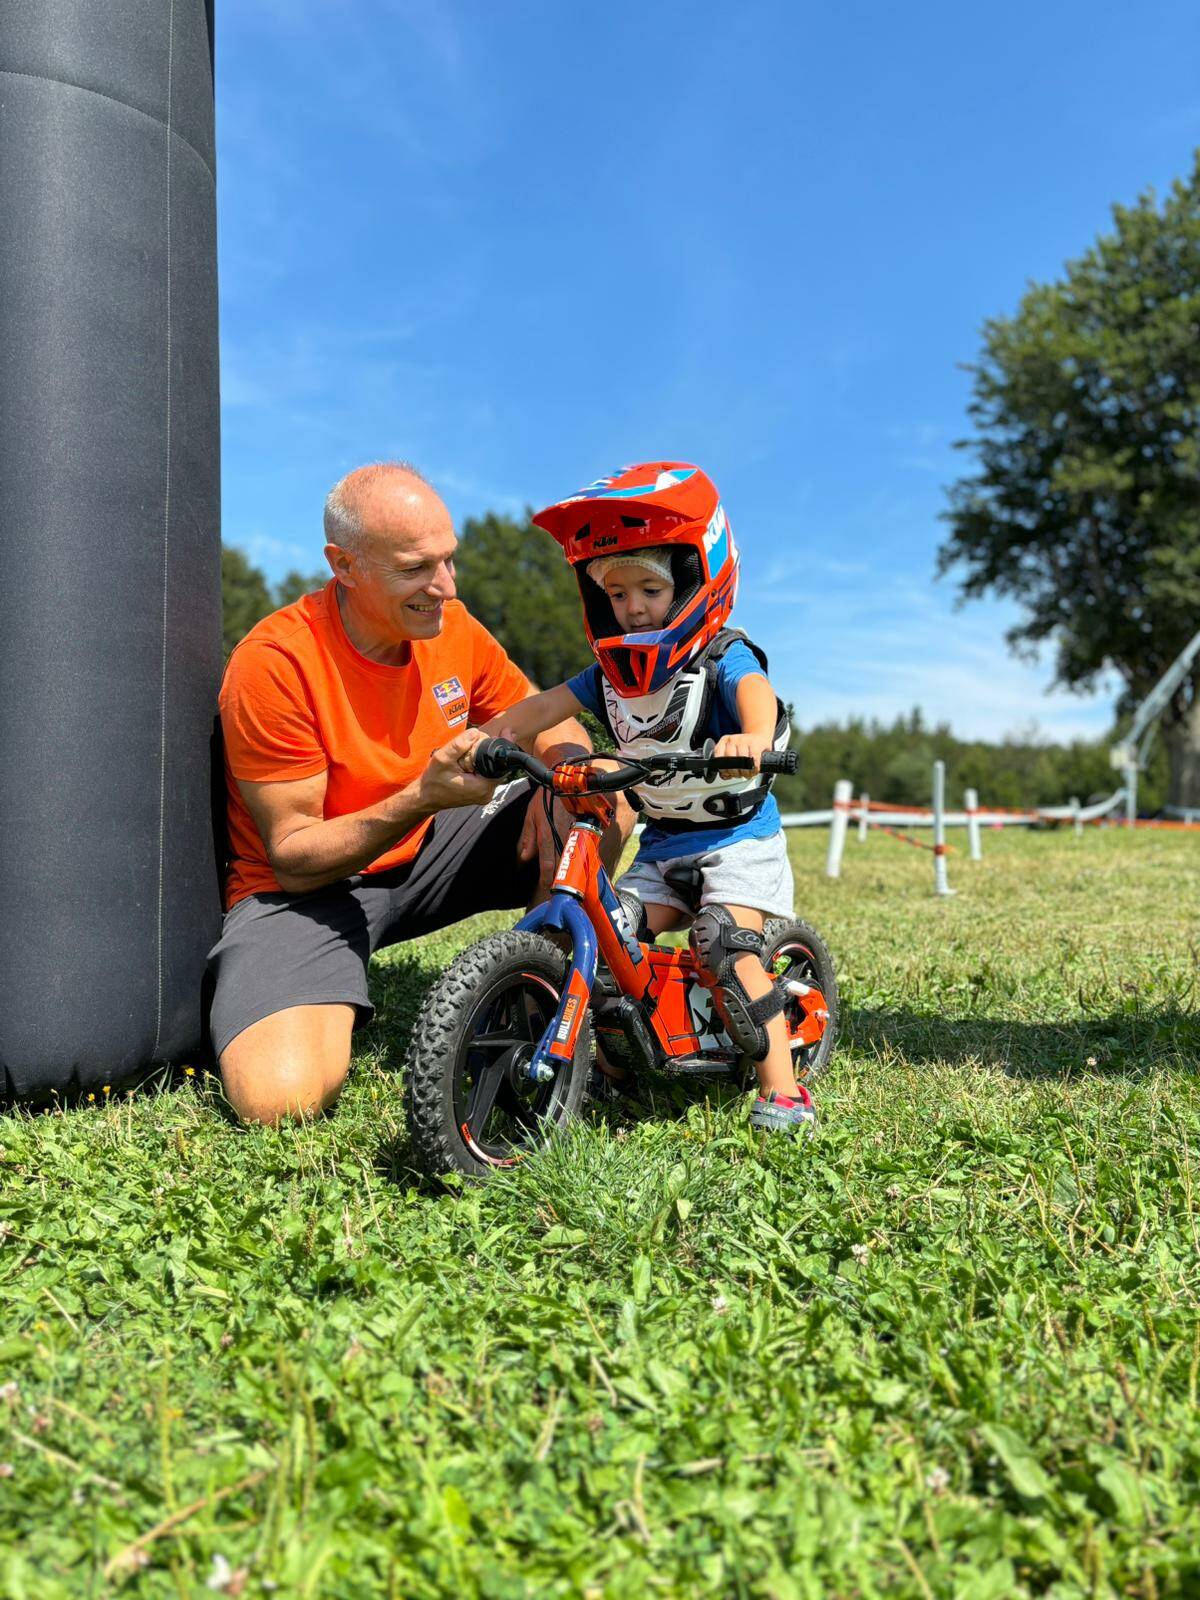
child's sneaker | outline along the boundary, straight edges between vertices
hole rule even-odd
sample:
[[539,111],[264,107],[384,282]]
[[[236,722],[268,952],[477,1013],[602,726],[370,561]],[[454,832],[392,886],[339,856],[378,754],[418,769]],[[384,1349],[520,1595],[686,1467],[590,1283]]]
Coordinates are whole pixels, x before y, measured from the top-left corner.
[[809,1092],[800,1085],[794,1098],[773,1091],[756,1099],[750,1117],[750,1126],[759,1130],[789,1133],[801,1137],[809,1136],[815,1131],[816,1115]]

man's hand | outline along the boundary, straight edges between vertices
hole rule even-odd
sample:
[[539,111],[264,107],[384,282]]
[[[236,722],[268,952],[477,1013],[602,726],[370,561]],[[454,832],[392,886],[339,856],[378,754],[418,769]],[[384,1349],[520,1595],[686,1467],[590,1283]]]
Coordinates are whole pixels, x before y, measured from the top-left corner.
[[[542,796],[535,793],[528,807],[518,846],[518,858],[522,861],[538,860],[539,880],[535,900],[542,900],[548,895],[558,865],[559,849],[554,840]],[[589,759],[591,750],[573,743],[558,743],[539,750],[539,758],[552,767],[562,759]],[[565,839],[573,820],[556,799],[553,803],[554,819],[561,838]],[[501,737],[514,739],[514,730],[506,726],[501,732]]]
[[[714,746],[713,757],[750,757],[754,762],[754,771],[758,772],[762,754],[772,747],[772,740],[745,733],[724,735]],[[719,777],[727,778],[745,775],[745,769],[727,769],[723,768],[719,770]]]
[[[544,898],[549,891],[559,861],[559,850],[554,840],[541,796],[535,793],[528,807],[518,846],[518,856],[521,861],[537,860],[539,868],[538,899]],[[553,803],[555,820],[560,835],[564,840],[573,821],[556,799]]]
[[465,806],[486,804],[493,796],[497,782],[476,776],[473,767],[473,750],[487,736],[477,729],[468,728],[434,751],[418,783],[418,799],[422,808],[432,814],[442,810]]

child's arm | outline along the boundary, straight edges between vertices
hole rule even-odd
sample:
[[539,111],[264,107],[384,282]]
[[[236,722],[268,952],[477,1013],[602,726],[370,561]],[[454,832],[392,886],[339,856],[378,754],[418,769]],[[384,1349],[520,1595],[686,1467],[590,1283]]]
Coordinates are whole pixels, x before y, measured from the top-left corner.
[[[736,704],[742,732],[725,735],[715,745],[714,756],[753,757],[756,771],[762,754],[773,747],[777,714],[777,696],[766,677],[760,673],[749,673],[738,681],[735,692]],[[736,777],[738,770],[734,769],[720,775]]]
[[530,748],[540,735],[577,716],[584,707],[565,683],[548,690],[537,693],[505,710],[485,724],[481,731],[487,735],[508,737],[524,747]]

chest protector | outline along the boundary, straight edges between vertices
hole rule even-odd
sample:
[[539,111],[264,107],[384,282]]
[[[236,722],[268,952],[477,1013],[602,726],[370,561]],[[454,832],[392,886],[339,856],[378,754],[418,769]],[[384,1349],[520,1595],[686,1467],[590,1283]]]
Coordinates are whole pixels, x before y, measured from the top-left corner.
[[[723,629],[704,651],[660,690],[631,700],[622,699],[601,674],[603,722],[622,756],[634,760],[642,756],[699,751],[706,740],[709,715],[716,692],[720,659],[735,642],[745,642],[766,674],[766,654],[738,629]],[[692,774],[672,774],[657,782],[639,784],[630,797],[646,818],[669,831],[705,828],[749,818],[761,807],[771,787],[771,778],[756,773],[709,781]],[[773,745],[776,750],[787,748],[790,729],[786,710],[777,699],[777,720]]]

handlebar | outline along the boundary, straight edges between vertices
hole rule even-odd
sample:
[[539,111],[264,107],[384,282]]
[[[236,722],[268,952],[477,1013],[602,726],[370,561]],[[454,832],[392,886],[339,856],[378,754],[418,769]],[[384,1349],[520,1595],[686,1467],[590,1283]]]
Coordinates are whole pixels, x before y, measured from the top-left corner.
[[[614,792],[634,786],[655,774],[684,773],[712,780],[721,772],[732,770],[754,771],[754,760],[749,757],[713,757],[713,740],[708,740],[700,753],[654,755],[623,764],[614,770],[596,771],[589,776],[586,793]],[[494,781],[521,770],[541,787],[554,788],[554,774],[545,764],[509,740],[491,738],[483,741],[474,748],[474,770],[480,776]],[[798,765],[797,751],[764,751],[759,766],[764,774],[794,774]]]

